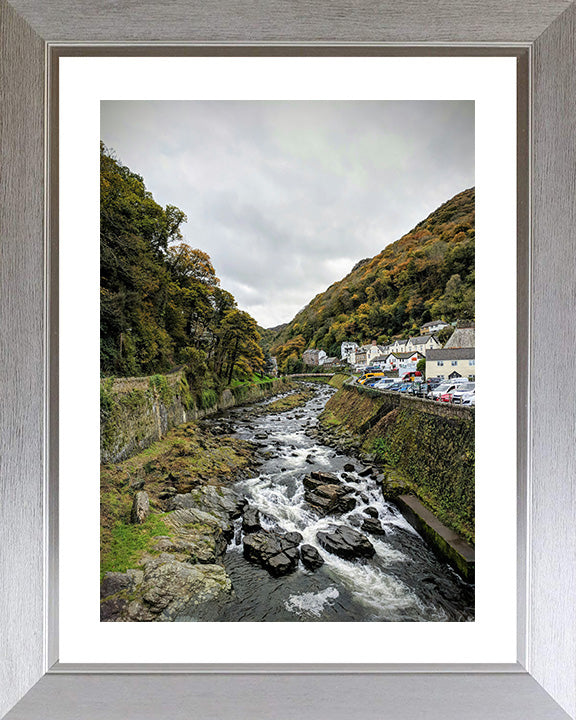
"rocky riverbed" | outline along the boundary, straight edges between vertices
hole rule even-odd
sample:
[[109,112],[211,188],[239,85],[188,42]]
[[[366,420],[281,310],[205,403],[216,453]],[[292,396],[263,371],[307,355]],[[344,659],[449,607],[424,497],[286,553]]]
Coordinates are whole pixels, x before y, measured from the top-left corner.
[[[167,438],[164,450],[149,453],[151,459],[133,458],[130,472],[125,464],[107,470],[115,479],[118,495],[138,506],[138,498],[150,507],[147,516],[130,524],[133,534],[146,531],[146,540],[120,563],[115,558],[123,553],[110,551],[101,586],[101,617],[107,621],[465,621],[474,620],[474,590],[436,558],[395,507],[382,497],[382,472],[366,458],[359,459],[342,435],[332,447],[330,434],[318,426],[318,417],[334,388],[311,385],[254,406],[233,409],[224,416],[178,429],[177,437]],[[113,525],[110,534],[113,538],[118,526]]]

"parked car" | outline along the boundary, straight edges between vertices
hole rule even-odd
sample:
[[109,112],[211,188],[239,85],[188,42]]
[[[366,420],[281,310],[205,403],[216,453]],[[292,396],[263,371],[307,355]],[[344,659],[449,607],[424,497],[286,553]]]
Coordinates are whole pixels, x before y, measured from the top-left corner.
[[418,382],[412,382],[408,392],[412,395],[418,397],[422,398],[427,396],[427,392],[428,392],[426,383]]
[[408,393],[411,387],[412,387],[412,383],[410,382],[403,382],[404,383],[401,383],[399,389],[398,387],[399,392],[404,393]]
[[380,380],[380,378],[369,378],[363,383],[364,387],[375,387],[378,383]]
[[372,386],[378,389],[388,389],[392,385],[398,383],[398,378],[382,377],[384,378],[378,378]]
[[470,404],[470,399],[475,397],[475,382],[461,383],[452,393],[452,402],[456,404]]
[[443,394],[452,392],[456,387],[462,383],[468,383],[468,380],[464,378],[457,378],[452,380],[444,382],[436,387],[429,395],[432,399],[438,401]]
[[390,385],[387,389],[391,391],[399,391],[400,389],[404,384],[405,383],[398,382],[394,382],[396,383]]
[[436,399],[438,399],[442,402],[444,402],[448,403],[452,402],[452,392],[446,392],[442,394],[441,394],[439,398]]
[[404,375],[403,374],[401,379],[406,382],[409,381],[413,380],[422,381],[422,373],[419,371],[408,371]]
[[358,379],[358,383],[364,385],[372,379],[379,379],[384,377],[384,373],[380,371],[375,371],[371,372],[366,372]]

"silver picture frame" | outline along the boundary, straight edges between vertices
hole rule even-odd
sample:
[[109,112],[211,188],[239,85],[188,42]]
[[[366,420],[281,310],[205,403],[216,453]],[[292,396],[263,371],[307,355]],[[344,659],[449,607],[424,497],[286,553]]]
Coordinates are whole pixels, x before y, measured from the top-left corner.
[[[150,720],[154,719],[259,720],[266,718],[330,719],[457,720],[558,720],[576,717],[576,455],[575,451],[576,409],[570,383],[575,335],[576,261],[576,4],[565,0],[455,0],[451,4],[417,0],[270,2],[265,5],[254,0],[181,0],[140,2],[89,0],[0,0],[0,447],[0,716],[12,720]],[[515,55],[518,59],[521,118],[519,137],[518,375],[519,633],[518,663],[510,665],[405,665],[65,666],[57,661],[57,371],[54,353],[57,345],[57,140],[54,115],[58,100],[57,61],[62,54],[127,54],[206,53],[315,54],[338,53]]]

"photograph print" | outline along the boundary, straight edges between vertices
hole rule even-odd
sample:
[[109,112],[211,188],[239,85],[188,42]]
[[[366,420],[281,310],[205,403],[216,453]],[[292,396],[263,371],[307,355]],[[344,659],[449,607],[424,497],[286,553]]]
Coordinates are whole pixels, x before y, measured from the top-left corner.
[[475,142],[474,101],[102,101],[100,131],[100,620],[106,622],[471,622],[475,619]]

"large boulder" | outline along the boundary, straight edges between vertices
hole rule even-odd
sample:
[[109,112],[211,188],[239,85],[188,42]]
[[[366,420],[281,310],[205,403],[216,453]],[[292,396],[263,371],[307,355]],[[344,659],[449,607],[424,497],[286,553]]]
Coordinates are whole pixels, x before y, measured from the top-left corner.
[[[105,574],[101,582],[100,594],[101,598],[100,609],[100,621],[105,622],[112,622],[136,620],[142,619],[146,621],[154,621],[154,616],[143,608],[139,608],[140,613],[136,613],[134,598],[137,594],[143,581],[144,573],[140,570],[129,569],[125,573],[115,572],[109,572]],[[145,617],[135,617],[142,614],[142,610],[145,610]]]
[[125,573],[109,573],[104,577],[101,589],[102,597],[113,589],[114,593],[101,599],[100,616],[102,622],[139,622],[172,621],[179,615],[193,615],[204,608],[212,609],[214,605],[226,602],[231,597],[232,587],[230,579],[222,566],[209,564],[193,564],[178,561],[173,555],[163,553],[157,557],[149,557],[143,561],[144,571],[130,570]]
[[317,549],[311,545],[305,544],[300,547],[300,554],[303,565],[309,570],[316,570],[324,564],[324,561]]
[[305,489],[305,499],[312,508],[322,515],[337,514],[347,513],[356,507],[356,502],[351,493],[351,489],[347,487],[333,484],[318,485],[312,490]]
[[142,524],[148,516],[150,510],[148,494],[144,491],[141,490],[136,492],[134,498],[131,510],[131,522],[134,524]]
[[323,480],[311,477],[313,475],[306,475],[303,479],[303,485],[306,490],[314,490],[321,485],[326,484]]
[[215,515],[191,508],[172,511],[162,516],[163,521],[173,530],[173,535],[169,537],[160,536],[157,540],[154,551],[161,552],[184,554],[187,561],[193,563],[203,563],[210,564],[217,563],[226,551],[227,541],[233,537],[234,528],[231,522]]
[[105,573],[101,581],[100,590],[100,596],[102,600],[108,597],[124,591],[128,593],[132,592],[136,586],[142,582],[143,578],[143,572],[139,570],[131,570],[124,573],[116,572],[109,572]]
[[243,553],[245,558],[251,562],[259,564],[275,577],[279,577],[290,573],[297,569],[299,556],[298,547],[303,537],[298,533],[288,533],[284,535],[270,531],[262,531],[246,535],[243,541]]
[[361,528],[363,531],[373,535],[384,536],[386,535],[386,532],[382,526],[379,520],[371,517],[364,520],[361,526]]
[[333,473],[321,471],[312,471],[310,474],[313,479],[322,481],[323,484],[338,484],[340,481],[337,475]]
[[254,506],[249,505],[245,507],[242,522],[242,529],[245,534],[248,534],[257,532],[261,529],[260,518],[260,511]]
[[321,546],[330,552],[344,559],[371,558],[375,553],[375,549],[369,540],[365,536],[351,528],[344,526],[332,526],[329,530],[318,532],[316,537]]
[[181,614],[192,614],[201,604],[225,602],[229,597],[232,590],[231,581],[223,567],[219,565],[193,565],[172,560],[166,561],[161,560],[146,564],[141,591],[143,604],[146,610],[154,615],[157,621],[171,621]]
[[187,509],[194,508],[217,516],[226,521],[240,517],[246,502],[239,494],[229,488],[207,485],[196,488],[185,494],[178,494],[169,501],[169,510]]

